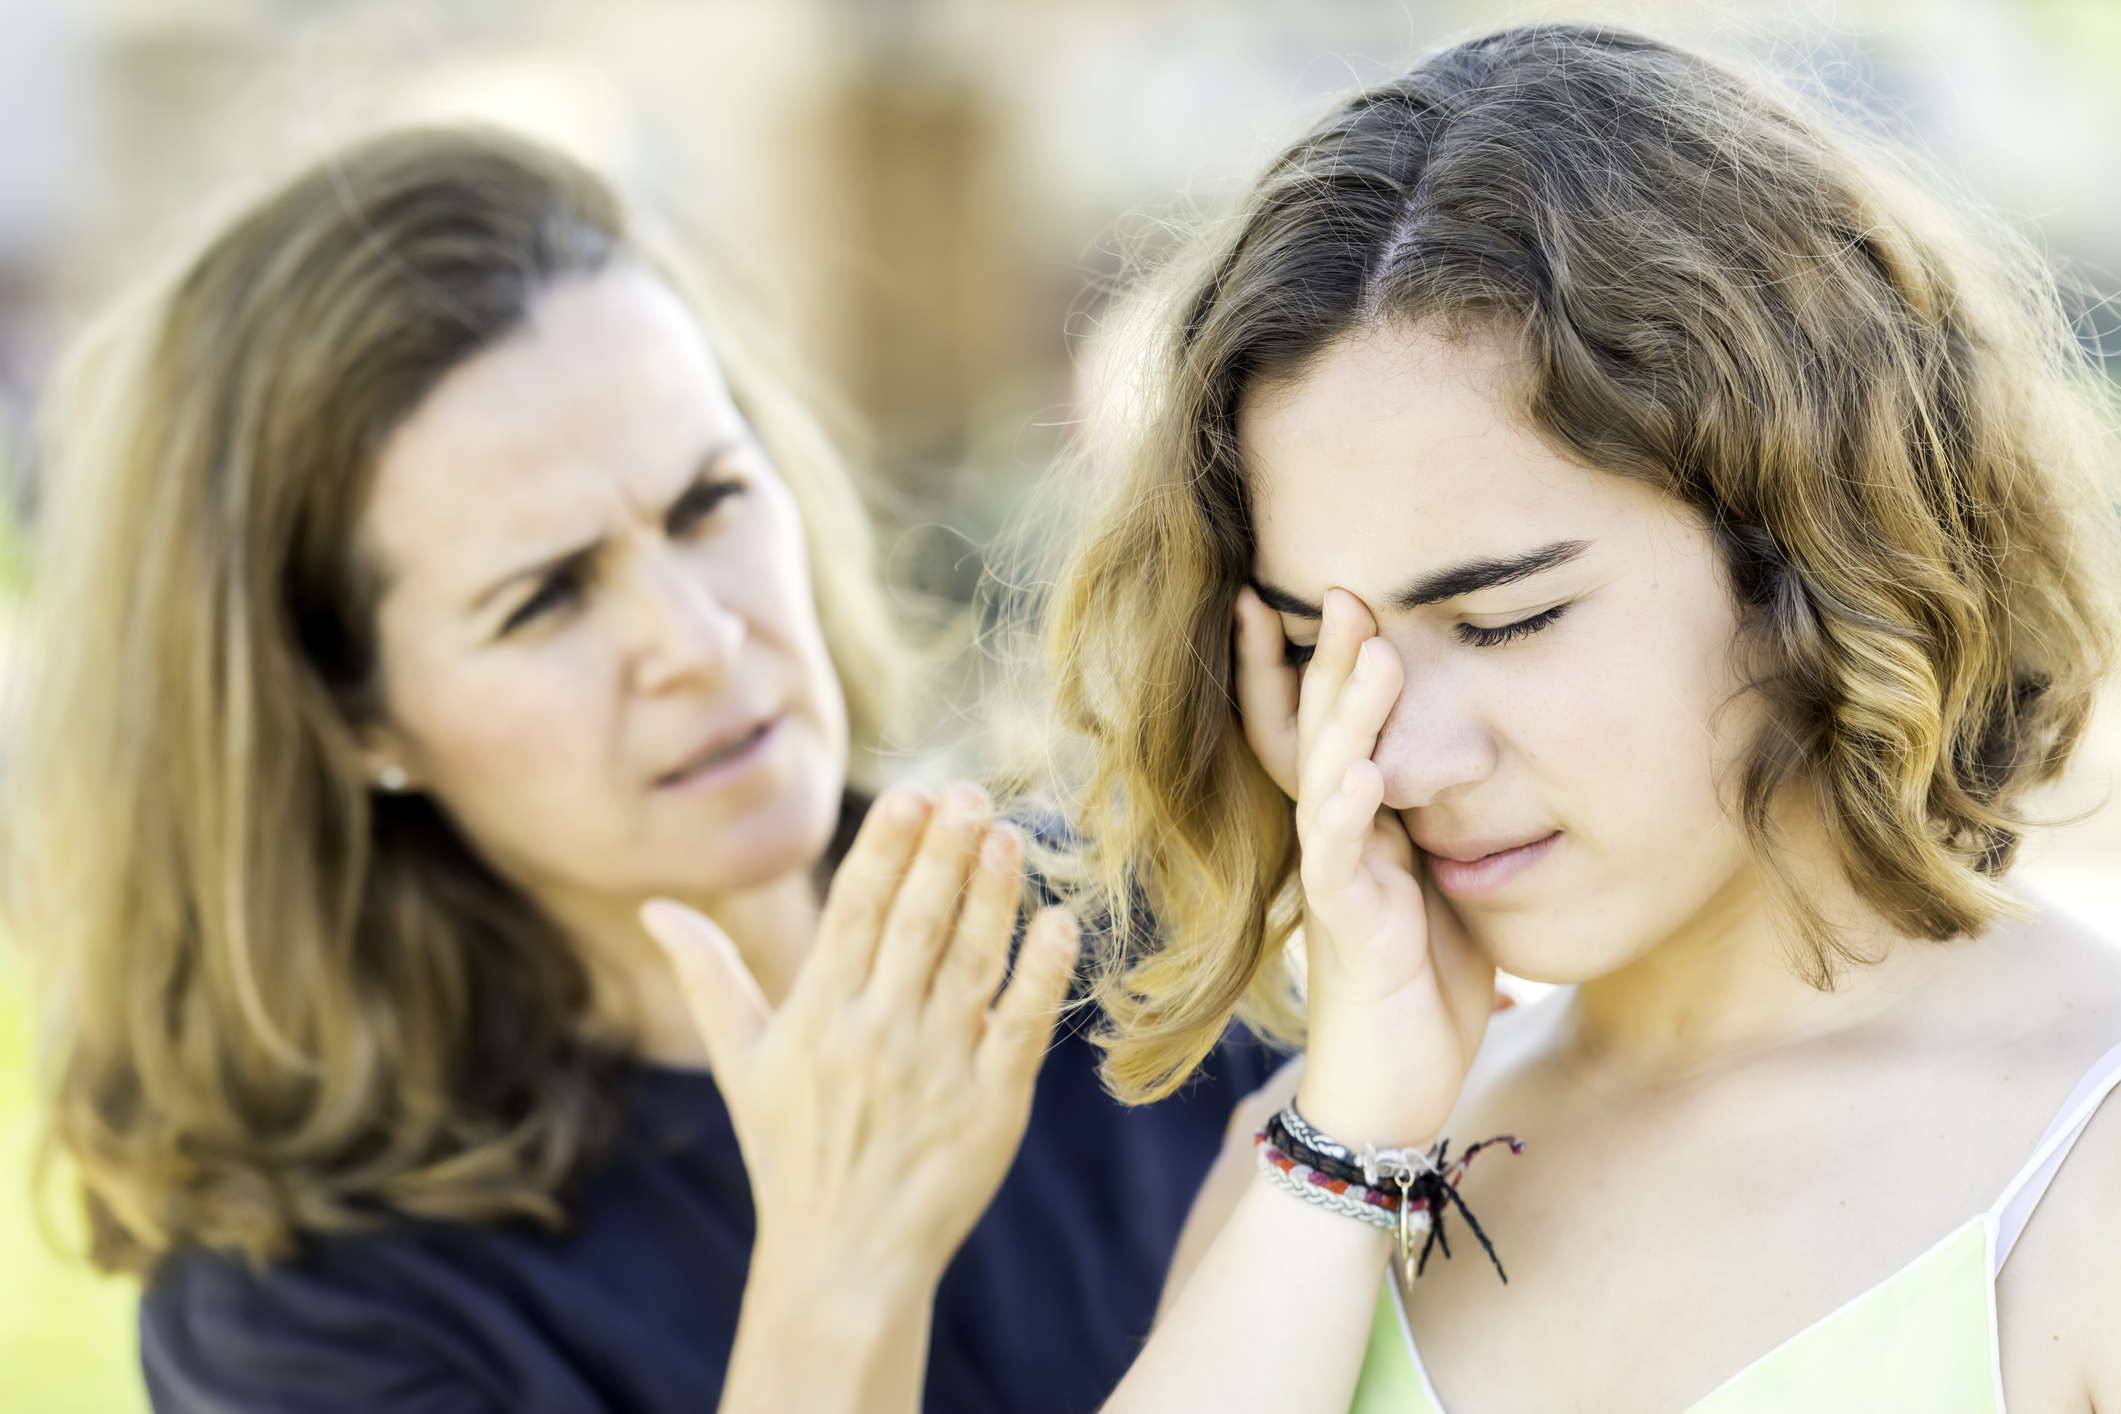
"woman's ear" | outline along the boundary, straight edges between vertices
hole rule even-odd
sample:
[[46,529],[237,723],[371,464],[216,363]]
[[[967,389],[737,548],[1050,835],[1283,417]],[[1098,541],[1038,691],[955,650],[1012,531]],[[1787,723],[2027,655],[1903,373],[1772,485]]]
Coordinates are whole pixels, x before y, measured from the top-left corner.
[[409,742],[393,728],[382,724],[370,724],[355,729],[362,774],[373,788],[392,794],[420,789],[422,782],[414,763],[415,754]]

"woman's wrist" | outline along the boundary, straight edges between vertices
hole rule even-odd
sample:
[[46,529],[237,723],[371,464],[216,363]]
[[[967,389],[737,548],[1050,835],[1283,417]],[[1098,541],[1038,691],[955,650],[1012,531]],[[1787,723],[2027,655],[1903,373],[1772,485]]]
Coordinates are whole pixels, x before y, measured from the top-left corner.
[[890,1274],[870,1264],[850,1263],[813,1240],[779,1244],[763,1237],[754,1248],[719,1414],[797,1409],[839,1414],[917,1414],[923,1384],[935,1286],[910,1269]]
[[766,1292],[778,1298],[782,1292],[814,1309],[829,1296],[837,1318],[856,1328],[868,1322],[876,1312],[897,1314],[912,1306],[928,1308],[949,1258],[877,1241],[876,1231],[838,1233],[827,1223],[781,1227],[762,1221],[753,1245],[747,1300],[755,1284],[764,1283]]

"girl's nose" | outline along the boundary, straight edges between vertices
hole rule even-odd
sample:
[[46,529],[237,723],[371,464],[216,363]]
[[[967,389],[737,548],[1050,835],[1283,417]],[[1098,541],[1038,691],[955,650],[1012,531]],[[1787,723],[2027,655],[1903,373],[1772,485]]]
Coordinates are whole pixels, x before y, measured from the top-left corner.
[[1431,806],[1454,790],[1484,780],[1495,768],[1497,752],[1494,736],[1478,708],[1452,683],[1413,668],[1380,733],[1373,757],[1384,779],[1384,806],[1397,811]]

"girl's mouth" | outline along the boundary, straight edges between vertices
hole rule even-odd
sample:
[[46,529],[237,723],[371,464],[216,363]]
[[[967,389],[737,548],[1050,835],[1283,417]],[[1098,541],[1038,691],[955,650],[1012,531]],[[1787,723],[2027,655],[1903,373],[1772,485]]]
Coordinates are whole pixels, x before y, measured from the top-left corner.
[[1563,832],[1555,831],[1531,842],[1482,855],[1470,860],[1461,860],[1424,850],[1432,877],[1444,895],[1456,899],[1468,899],[1492,896],[1539,863],[1560,841]]

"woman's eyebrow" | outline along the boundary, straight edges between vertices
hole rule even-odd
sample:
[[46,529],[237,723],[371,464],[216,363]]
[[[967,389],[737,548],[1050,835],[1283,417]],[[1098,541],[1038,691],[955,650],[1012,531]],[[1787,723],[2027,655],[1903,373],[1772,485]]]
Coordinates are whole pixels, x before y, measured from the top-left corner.
[[604,547],[605,538],[600,536],[589,542],[541,559],[537,562],[512,571],[490,584],[472,600],[470,607],[473,612],[479,612],[512,586],[533,578],[541,579],[556,570],[584,565],[595,559]]
[[[474,612],[480,611],[509,587],[530,578],[541,578],[558,568],[588,563],[603,551],[607,537],[600,535],[592,540],[542,558],[536,562],[511,571],[489,584],[472,600],[471,607]],[[681,510],[685,501],[709,485],[718,466],[749,439],[738,437],[714,444],[697,461],[692,479],[675,495],[660,517],[666,523]]]
[[[1391,609],[1404,610],[1425,606],[1526,579],[1574,560],[1591,547],[1590,540],[1559,541],[1519,555],[1471,560],[1420,577],[1385,599]],[[1251,585],[1267,608],[1292,618],[1316,621],[1322,617],[1322,608],[1271,584],[1255,579]]]

